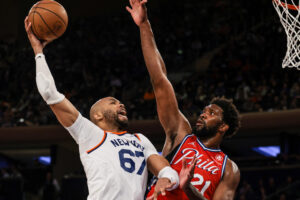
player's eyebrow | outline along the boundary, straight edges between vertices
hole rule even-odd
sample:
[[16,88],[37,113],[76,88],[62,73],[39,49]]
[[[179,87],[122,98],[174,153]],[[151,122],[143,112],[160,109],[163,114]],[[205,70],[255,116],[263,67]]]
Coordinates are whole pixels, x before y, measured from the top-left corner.
[[121,105],[121,102],[116,99],[112,98],[110,98],[109,101],[113,103],[115,103],[119,102]]
[[215,108],[208,106],[206,106],[203,110],[203,112],[207,111],[217,113],[219,113],[219,111]]

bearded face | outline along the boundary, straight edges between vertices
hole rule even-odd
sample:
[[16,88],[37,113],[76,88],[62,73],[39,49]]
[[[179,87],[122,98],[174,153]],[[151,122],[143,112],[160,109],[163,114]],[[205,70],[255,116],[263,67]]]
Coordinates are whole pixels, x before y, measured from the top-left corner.
[[222,123],[223,122],[216,123],[209,125],[201,118],[200,117],[197,121],[196,125],[193,128],[193,132],[198,138],[203,139],[208,139],[214,137],[218,131],[218,129]]
[[113,124],[114,124],[122,130],[128,127],[128,119],[126,115],[126,111],[124,109],[120,109],[114,112],[113,110],[105,110],[103,113],[103,117],[104,115],[105,120]]

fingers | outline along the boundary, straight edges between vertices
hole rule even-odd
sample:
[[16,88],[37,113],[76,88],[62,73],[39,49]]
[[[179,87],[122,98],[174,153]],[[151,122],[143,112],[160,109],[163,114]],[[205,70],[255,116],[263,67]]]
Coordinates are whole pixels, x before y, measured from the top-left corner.
[[198,158],[197,160],[195,156],[194,156],[190,166],[189,169],[190,176],[193,177],[195,166],[196,168],[196,164],[198,160]]
[[25,29],[27,33],[27,34],[31,34],[32,30],[31,32],[31,27],[32,25],[30,21],[29,23],[29,19],[28,16],[27,16],[24,21]]
[[187,166],[186,156],[185,158],[184,156],[182,163],[182,168],[186,168]]
[[132,8],[133,4],[133,0],[129,0],[129,2]]
[[28,23],[28,17],[27,15],[24,21],[24,25],[26,30],[26,28]]
[[160,191],[161,195],[164,196],[166,195],[165,188],[161,188]]
[[198,160],[198,158],[197,160],[195,154],[194,156],[191,163],[192,166],[195,166]]
[[176,183],[177,182],[172,182],[174,183],[171,183],[165,188],[169,189],[173,187]]
[[126,10],[130,13],[132,13],[132,9],[130,7],[126,6]]
[[146,4],[147,2],[147,0],[143,0],[139,3],[142,5]]
[[32,26],[31,22],[29,22],[26,30],[28,32],[26,33],[31,33],[31,24]]
[[156,191],[154,191],[153,198],[155,200],[157,200],[158,192]]
[[154,193],[153,195],[147,198],[146,200],[153,200],[154,198]]
[[129,2],[132,8],[134,5],[143,5],[147,3],[149,1],[147,0],[129,0]]
[[26,32],[28,32],[28,28],[31,24],[28,19],[28,17],[27,15],[24,21],[25,28]]

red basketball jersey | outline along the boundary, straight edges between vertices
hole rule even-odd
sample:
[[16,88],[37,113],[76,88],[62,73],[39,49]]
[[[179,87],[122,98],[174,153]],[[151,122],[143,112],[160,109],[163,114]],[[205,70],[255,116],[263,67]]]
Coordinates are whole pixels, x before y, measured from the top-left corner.
[[[212,149],[205,147],[195,135],[187,135],[180,144],[170,162],[172,168],[176,170],[179,174],[182,167],[182,160],[185,156],[189,165],[194,155],[198,158],[194,173],[194,177],[191,182],[202,194],[206,199],[212,199],[215,191],[223,175],[226,166],[227,156],[219,149]],[[172,200],[188,200],[188,198],[185,194],[183,190],[178,188],[169,192],[167,191],[165,197],[159,195],[158,199],[161,200],[165,199]],[[154,190],[155,185],[153,185],[149,193],[148,192],[148,197],[152,195]]]

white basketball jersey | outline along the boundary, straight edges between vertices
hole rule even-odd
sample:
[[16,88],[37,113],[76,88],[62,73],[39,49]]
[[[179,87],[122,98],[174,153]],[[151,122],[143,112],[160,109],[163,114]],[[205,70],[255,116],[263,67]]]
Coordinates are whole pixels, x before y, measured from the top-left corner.
[[153,154],[157,154],[157,151],[150,141],[143,134],[130,134],[126,132],[117,133],[107,132],[103,130],[79,114],[78,118],[72,126],[66,128],[78,144],[79,146],[80,157],[86,174],[89,192],[88,200],[122,200],[126,199],[135,200],[142,200],[144,197],[147,181],[148,174],[147,169],[147,158]]

